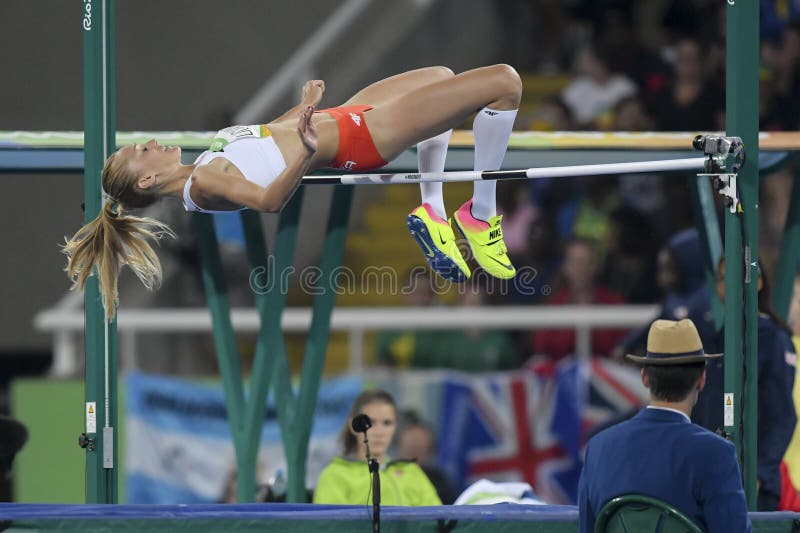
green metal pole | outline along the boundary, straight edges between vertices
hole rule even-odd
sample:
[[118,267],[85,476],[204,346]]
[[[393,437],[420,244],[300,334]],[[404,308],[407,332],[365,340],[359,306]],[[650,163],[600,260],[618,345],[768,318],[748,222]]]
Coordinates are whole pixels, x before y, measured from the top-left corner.
[[[742,445],[744,485],[749,508],[756,511],[757,495],[756,485],[758,364],[757,339],[758,312],[757,304],[758,212],[758,169],[759,151],[758,147],[759,19],[759,3],[753,0],[727,0],[726,130],[728,135],[741,137],[746,148],[749,164],[742,169],[737,178],[742,204],[743,241],[740,248],[734,242],[740,239],[739,224],[726,225],[726,357],[737,354],[726,362],[726,392],[730,391],[727,380],[729,371],[741,371],[741,362],[735,359],[741,351],[741,342],[732,332],[741,322],[741,307],[744,312],[744,360],[746,371],[744,378],[744,391],[740,404],[744,410],[741,421],[742,440],[736,443]],[[728,247],[737,247],[735,252]],[[731,219],[737,216],[728,214]]]
[[282,211],[275,246],[273,284],[265,301],[269,312],[262,315],[262,329],[266,337],[264,346],[272,361],[272,383],[275,401],[287,463],[287,502],[305,502],[305,490],[299,493],[291,489],[295,478],[299,478],[304,484],[304,466],[298,470],[291,459],[294,449],[296,425],[302,423],[296,416],[296,399],[292,390],[291,379],[284,339],[280,323],[280,317],[285,304],[288,287],[282,286],[289,273],[295,251],[300,211],[306,187],[300,187]]
[[287,451],[287,462],[289,469],[295,473],[288,481],[288,493],[289,501],[298,502],[305,498],[305,469],[312,423],[322,376],[330,333],[331,316],[336,301],[335,272],[341,265],[344,251],[353,192],[353,186],[337,186],[334,190],[325,243],[323,249],[319,292],[315,298],[312,321],[306,343],[301,376],[301,383],[295,416],[297,423],[293,428],[294,445]]
[[255,474],[256,462],[255,457],[245,453],[245,399],[238,351],[235,340],[235,335],[230,317],[230,307],[227,295],[227,289],[211,214],[194,213],[193,220],[197,236],[201,267],[201,275],[212,320],[212,328],[219,367],[222,378],[229,423],[234,444],[237,467],[237,500],[241,502],[252,502],[255,498]]
[[261,323],[252,373],[249,394],[245,399],[224,277],[212,221],[209,215],[195,214],[194,219],[199,244],[203,281],[212,317],[213,330],[236,454],[237,468],[237,499],[241,502],[253,501],[255,494],[255,470],[268,392],[272,385],[287,462],[288,502],[302,502],[306,500],[305,473],[308,445],[330,330],[330,321],[335,301],[334,279],[335,269],[340,266],[344,247],[353,187],[338,187],[334,192],[318,285],[321,291],[315,299],[311,326],[306,347],[298,398],[294,396],[281,324],[288,288],[286,284],[293,260],[304,188],[299,188],[281,214],[274,256],[270,257],[265,243],[259,214],[247,210],[241,213],[251,274],[250,279]]
[[[118,481],[117,464],[116,337],[116,325],[114,321],[106,323],[100,297],[96,275],[88,280],[85,292],[85,338],[86,364],[85,399],[86,432],[90,442],[87,447],[86,472],[86,503],[116,503]],[[114,49],[114,0],[84,0],[81,4],[81,24],[83,31],[84,164],[85,168],[84,187],[85,223],[93,220],[98,214],[102,204],[101,173],[104,160],[115,148]]]
[[774,307],[779,316],[785,320],[788,318],[789,308],[792,295],[794,282],[798,272],[798,262],[800,258],[800,170],[795,176],[787,218],[785,224],[773,295],[773,301]]
[[693,205],[696,224],[699,234],[700,241],[704,251],[705,275],[711,301],[711,308],[715,323],[715,327],[719,329],[723,324],[724,318],[724,307],[716,289],[716,271],[723,252],[722,239],[710,182],[709,178],[692,175],[689,178],[689,187]]
[[[251,376],[251,383],[245,417],[246,439],[245,452],[255,458],[258,453],[268,392],[273,382],[288,383],[291,377],[287,371],[277,374],[278,362],[286,362],[286,352],[281,325],[281,320],[288,289],[284,284],[293,260],[300,206],[302,202],[302,193],[299,189],[281,214],[275,255],[270,258],[266,246],[259,213],[244,210],[241,214],[251,275],[250,280],[260,321],[260,327]],[[282,436],[291,429],[281,414],[292,408],[293,402],[291,396],[279,399],[277,392],[275,396]]]

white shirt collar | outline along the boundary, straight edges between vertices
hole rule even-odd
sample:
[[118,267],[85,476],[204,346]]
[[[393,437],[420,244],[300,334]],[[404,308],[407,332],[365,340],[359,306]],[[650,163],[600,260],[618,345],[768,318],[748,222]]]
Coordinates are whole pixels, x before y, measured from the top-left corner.
[[679,414],[689,422],[691,422],[690,418],[683,412],[679,410],[672,408],[657,406],[648,405],[647,408],[650,409],[655,409],[673,412]]

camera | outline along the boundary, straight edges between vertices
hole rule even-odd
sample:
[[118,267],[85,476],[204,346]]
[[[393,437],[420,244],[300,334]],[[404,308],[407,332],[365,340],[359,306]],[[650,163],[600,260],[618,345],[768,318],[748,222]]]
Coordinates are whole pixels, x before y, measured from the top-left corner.
[[732,152],[733,144],[734,144],[731,139],[723,136],[711,135],[697,135],[692,142],[694,148],[703,152],[708,155],[726,155]]

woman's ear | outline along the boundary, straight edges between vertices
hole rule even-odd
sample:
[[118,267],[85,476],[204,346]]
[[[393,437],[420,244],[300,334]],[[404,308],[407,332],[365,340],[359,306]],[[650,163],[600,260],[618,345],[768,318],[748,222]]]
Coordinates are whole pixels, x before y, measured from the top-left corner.
[[155,175],[148,175],[138,179],[137,184],[140,189],[147,190],[155,184]]

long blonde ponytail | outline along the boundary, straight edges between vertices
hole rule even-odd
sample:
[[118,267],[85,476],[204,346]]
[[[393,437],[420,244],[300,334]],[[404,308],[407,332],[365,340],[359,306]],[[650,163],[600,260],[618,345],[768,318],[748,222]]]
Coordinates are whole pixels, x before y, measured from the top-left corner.
[[65,270],[73,283],[72,289],[83,289],[88,278],[96,266],[102,302],[107,320],[113,317],[118,299],[118,275],[123,265],[128,265],[147,288],[152,289],[160,285],[162,274],[160,263],[148,240],[158,241],[163,236],[175,236],[168,226],[154,219],[121,214],[122,207],[119,203],[106,201],[95,219],[78,230],[71,239],[66,239],[62,250],[69,258]]

